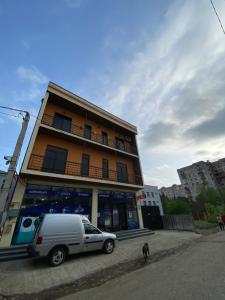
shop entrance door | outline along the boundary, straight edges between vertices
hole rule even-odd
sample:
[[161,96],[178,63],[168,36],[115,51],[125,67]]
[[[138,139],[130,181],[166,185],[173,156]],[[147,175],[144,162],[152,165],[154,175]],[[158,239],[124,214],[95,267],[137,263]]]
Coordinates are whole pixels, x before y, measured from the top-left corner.
[[126,207],[126,203],[114,203],[112,209],[112,231],[124,230],[127,229],[127,218]]
[[118,204],[119,220],[119,229],[122,230],[126,230],[127,228],[127,218],[126,203],[121,203],[119,204]]
[[111,202],[103,203],[105,202],[99,203],[99,213],[98,224],[99,228],[108,231],[115,231],[124,230],[128,229],[127,210],[127,204],[122,202],[121,202],[109,201]]

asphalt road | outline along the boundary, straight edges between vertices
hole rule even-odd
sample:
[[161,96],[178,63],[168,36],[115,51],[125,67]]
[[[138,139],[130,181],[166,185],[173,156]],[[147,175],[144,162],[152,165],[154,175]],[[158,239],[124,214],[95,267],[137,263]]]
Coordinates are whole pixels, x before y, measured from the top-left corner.
[[72,295],[67,296],[60,299],[67,300],[88,300],[103,299],[144,300],[148,299],[155,300],[174,300],[178,299],[187,300],[220,300],[225,299],[225,232],[221,232],[210,236],[206,236],[200,239],[194,244],[181,253],[176,254],[154,263],[150,264],[143,268],[110,281],[98,287],[82,291]]

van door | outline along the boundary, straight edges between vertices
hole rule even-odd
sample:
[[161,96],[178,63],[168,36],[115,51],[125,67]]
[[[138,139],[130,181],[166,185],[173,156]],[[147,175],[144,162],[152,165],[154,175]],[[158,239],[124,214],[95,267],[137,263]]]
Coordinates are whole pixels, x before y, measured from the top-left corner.
[[83,223],[84,229],[84,251],[89,251],[98,250],[102,248],[103,244],[103,237],[102,232],[91,224],[89,223],[85,223],[84,225]]

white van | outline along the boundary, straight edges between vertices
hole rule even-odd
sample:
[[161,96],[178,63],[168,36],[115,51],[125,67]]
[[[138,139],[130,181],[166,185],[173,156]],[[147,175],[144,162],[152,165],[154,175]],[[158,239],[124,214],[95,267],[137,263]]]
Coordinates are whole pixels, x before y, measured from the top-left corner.
[[64,262],[67,255],[72,254],[102,249],[107,254],[112,253],[115,247],[116,235],[102,231],[92,225],[88,219],[84,216],[76,214],[46,214],[40,221],[33,243],[34,244],[28,246],[28,251],[31,256],[47,256],[51,266],[57,266]]

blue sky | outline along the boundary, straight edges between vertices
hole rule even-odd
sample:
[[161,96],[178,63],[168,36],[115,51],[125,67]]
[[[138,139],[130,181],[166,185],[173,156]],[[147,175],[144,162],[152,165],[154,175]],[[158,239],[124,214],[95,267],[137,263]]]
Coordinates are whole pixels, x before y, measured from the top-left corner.
[[[12,1],[2,0],[0,4],[0,105],[7,105],[27,110],[36,116],[48,82],[52,81],[85,98],[138,126],[139,134],[139,143],[145,183],[161,186],[179,182],[176,169],[198,160],[215,159],[224,157],[224,134],[221,128],[225,128],[225,89],[224,85],[225,73],[225,39],[208,0],[179,0],[175,1],[157,0],[80,0]],[[6,169],[3,156],[11,154],[21,125],[21,119],[7,116],[0,113],[0,169]],[[225,0],[214,0],[215,5],[225,25]],[[23,156],[34,122],[32,117],[21,156]]]

